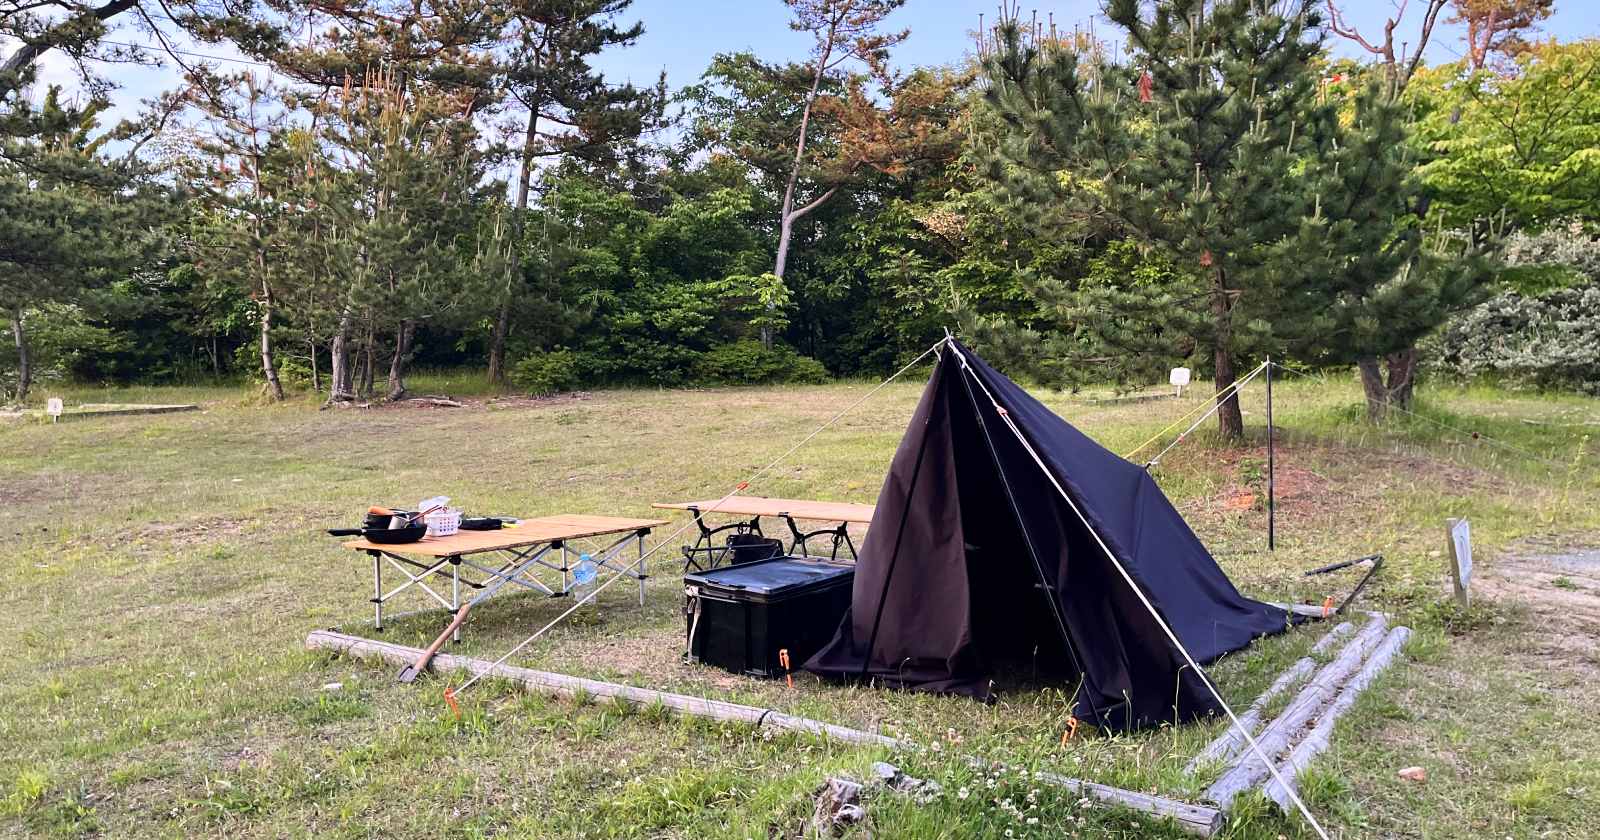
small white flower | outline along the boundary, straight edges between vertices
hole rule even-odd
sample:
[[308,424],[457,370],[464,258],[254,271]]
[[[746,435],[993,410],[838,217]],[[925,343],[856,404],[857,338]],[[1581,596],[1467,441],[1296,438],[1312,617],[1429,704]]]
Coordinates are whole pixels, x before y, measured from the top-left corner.
[[1026,819],[1028,825],[1036,825],[1040,822],[1038,817],[1030,817]]
[[938,741],[934,741],[931,746],[932,750],[935,752],[942,752],[942,744]]
[[969,797],[970,793],[969,789],[964,786],[959,789],[957,794],[959,799],[965,800]]

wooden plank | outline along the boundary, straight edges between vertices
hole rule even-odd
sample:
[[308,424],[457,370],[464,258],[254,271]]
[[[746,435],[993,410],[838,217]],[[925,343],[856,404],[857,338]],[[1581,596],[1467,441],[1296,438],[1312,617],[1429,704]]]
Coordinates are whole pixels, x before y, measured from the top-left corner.
[[[1394,659],[1411,635],[1411,629],[1404,627],[1395,627],[1368,658],[1358,673],[1349,680],[1337,696],[1322,713],[1313,729],[1291,752],[1278,769],[1291,789],[1297,786],[1299,774],[1309,765],[1313,758],[1328,748],[1334,728],[1339,718],[1352,708],[1358,697]],[[1270,778],[1265,787],[1266,795],[1283,809],[1287,810],[1290,802],[1287,789]]]
[[651,507],[659,509],[682,510],[697,509],[703,513],[712,513],[749,516],[790,516],[798,520],[859,523],[870,523],[875,509],[874,505],[854,503],[744,496],[734,496],[724,500],[711,499],[699,501],[654,503]]
[[[448,654],[438,654],[430,665],[435,672],[463,672],[511,680],[535,691],[569,699],[580,694],[598,700],[617,698],[638,707],[658,705],[682,714],[747,724],[757,729],[767,728],[809,733],[835,741],[895,751],[913,750],[915,745],[891,737],[757,707],[541,671]],[[1208,838],[1220,830],[1224,817],[1218,809],[1038,771],[1033,779],[1106,802],[1172,820],[1185,831]],[[329,631],[315,631],[306,636],[306,649],[331,651],[361,659],[375,659],[402,666],[411,664],[422,651],[416,648]],[[999,766],[971,756],[967,762],[978,769]]]
[[342,543],[343,547],[359,551],[376,550],[405,555],[432,557],[447,557],[524,547],[561,540],[569,540],[651,529],[668,524],[666,520],[629,518],[572,514],[565,514],[523,520],[516,526],[490,531],[459,531],[455,534],[441,537],[428,536],[414,543],[391,545],[379,544],[360,539]]
[[[1386,629],[1386,619],[1374,616],[1341,651],[1336,658],[1319,670],[1307,686],[1255,739],[1262,754],[1275,759],[1329,701],[1353,673],[1357,671],[1369,652],[1380,642]],[[1240,753],[1240,757],[1206,792],[1207,797],[1225,811],[1239,794],[1257,785],[1269,775],[1268,767],[1254,751],[1247,750]]]

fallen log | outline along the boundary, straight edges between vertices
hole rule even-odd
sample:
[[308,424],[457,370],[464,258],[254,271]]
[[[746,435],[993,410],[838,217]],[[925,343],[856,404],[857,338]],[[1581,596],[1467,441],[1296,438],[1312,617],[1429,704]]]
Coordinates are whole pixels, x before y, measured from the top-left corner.
[[1329,747],[1333,731],[1338,719],[1352,708],[1359,695],[1391,664],[1411,635],[1411,629],[1404,627],[1395,627],[1368,658],[1358,673],[1351,678],[1337,696],[1323,712],[1314,728],[1291,752],[1279,768],[1280,774],[1289,786],[1288,790],[1276,780],[1269,780],[1265,788],[1267,796],[1284,809],[1288,810],[1289,790],[1297,787],[1299,775],[1314,758]]
[[[1349,677],[1358,670],[1370,651],[1381,641],[1386,627],[1386,619],[1374,615],[1331,662],[1321,668],[1302,691],[1256,738],[1260,753],[1275,759],[1329,701]],[[1257,785],[1270,774],[1268,766],[1254,750],[1240,752],[1240,757],[1206,792],[1206,797],[1225,811],[1239,794]]]
[[1355,625],[1349,621],[1341,623],[1330,630],[1324,637],[1314,644],[1311,650],[1312,655],[1324,653],[1338,643],[1342,638],[1355,631]]
[[[897,751],[909,750],[914,745],[895,738],[762,708],[535,670],[449,654],[437,654],[429,666],[436,673],[461,672],[510,680],[540,693],[569,699],[580,695],[598,699],[618,699],[639,707],[658,705],[683,714],[722,721],[745,723],[757,729],[766,727],[813,734],[830,740]],[[1208,838],[1220,830],[1224,815],[1217,809],[1044,772],[1033,774],[1038,781],[1116,805],[1172,819],[1181,829]],[[361,659],[372,659],[403,666],[413,663],[421,651],[416,648],[329,631],[315,631],[306,636],[306,649],[330,651]],[[976,767],[996,766],[975,756],[968,760]]]
[[[1190,760],[1183,771],[1190,776],[1209,764],[1230,759],[1245,745],[1244,730],[1254,734],[1268,705],[1278,696],[1298,683],[1315,668],[1316,662],[1310,657],[1303,657],[1291,665],[1265,690],[1239,718],[1239,725],[1228,727]],[[1342,622],[1322,637],[1311,649],[1312,654],[1322,653],[1355,629],[1351,622]]]

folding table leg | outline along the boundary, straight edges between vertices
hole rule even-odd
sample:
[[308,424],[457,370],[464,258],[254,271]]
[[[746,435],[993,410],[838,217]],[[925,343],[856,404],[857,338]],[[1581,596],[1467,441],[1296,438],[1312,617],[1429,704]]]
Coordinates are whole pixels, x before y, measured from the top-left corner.
[[[460,559],[452,556],[451,560],[452,572],[452,613],[458,612],[460,604]],[[458,644],[461,640],[460,624],[456,623],[453,635],[453,641]]]
[[372,558],[374,578],[374,619],[376,632],[382,632],[382,607],[383,593],[381,581],[381,556],[379,552],[368,551]]
[[645,603],[645,582],[646,572],[645,547],[644,545],[646,532],[641,531],[637,536],[638,552],[638,572],[639,602],[642,609]]

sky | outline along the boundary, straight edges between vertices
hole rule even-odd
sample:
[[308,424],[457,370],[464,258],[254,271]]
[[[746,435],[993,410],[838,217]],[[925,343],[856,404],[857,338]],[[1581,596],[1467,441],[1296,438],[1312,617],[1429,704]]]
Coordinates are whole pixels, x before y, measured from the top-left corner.
[[[635,0],[624,21],[642,20],[646,31],[635,46],[603,54],[595,63],[614,81],[653,84],[661,71],[666,70],[669,85],[675,89],[696,82],[715,54],[748,49],[769,60],[803,60],[812,43],[809,35],[788,29],[789,10],[780,0]],[[889,20],[892,27],[910,29],[910,37],[893,52],[897,68],[957,63],[974,51],[973,35],[982,13],[986,22],[993,22],[998,0],[911,0]],[[112,118],[136,114],[139,102],[178,84],[176,69],[118,65],[102,68],[117,83]],[[1600,15],[1594,15],[1592,0],[1556,0],[1556,14],[1541,25],[1544,34],[1564,41],[1600,35]],[[1024,3],[1021,12],[1027,18],[1036,8],[1041,21],[1052,15],[1060,28],[1093,24],[1100,37],[1116,39],[1115,29],[1099,16],[1100,0]],[[1397,8],[1390,0],[1343,0],[1340,5],[1347,21],[1371,40],[1380,37],[1384,22]],[[1428,53],[1429,61],[1452,61],[1462,56],[1463,27],[1442,24],[1436,27]],[[58,55],[52,55],[42,64],[41,81],[75,88],[71,66]],[[1415,41],[1422,0],[1410,0],[1412,5],[1397,31],[1397,40]],[[1342,38],[1329,39],[1336,54],[1362,58],[1368,54]],[[120,27],[110,39],[146,43],[149,37]],[[223,46],[188,44],[196,52],[227,56],[237,55]],[[0,53],[9,53],[11,45],[0,43]]]

